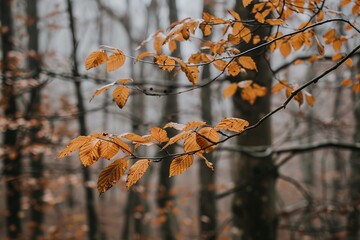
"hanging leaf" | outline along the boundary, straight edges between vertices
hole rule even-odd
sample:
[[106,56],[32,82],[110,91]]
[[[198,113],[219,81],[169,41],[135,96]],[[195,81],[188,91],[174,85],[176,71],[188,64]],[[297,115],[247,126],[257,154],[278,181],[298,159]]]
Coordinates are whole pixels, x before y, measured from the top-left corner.
[[139,160],[133,164],[129,170],[128,177],[127,176],[126,186],[128,189],[136,183],[144,174],[147,170],[149,166],[151,161],[146,159],[144,160]]
[[245,120],[238,118],[224,118],[216,125],[214,129],[219,130],[226,130],[235,132],[239,133],[243,131],[245,128],[245,127],[249,126],[249,122]]
[[193,66],[187,65],[183,63],[181,63],[180,66],[181,66],[181,70],[183,71],[190,82],[194,85],[196,85],[198,81],[199,75],[198,77],[199,69],[198,71],[198,66]]
[[225,98],[227,98],[233,96],[236,92],[238,88],[238,84],[236,83],[232,83],[224,90],[223,94]]
[[284,23],[284,20],[282,19],[266,19],[265,22],[273,26],[275,26],[280,25]]
[[167,135],[167,132],[161,128],[155,127],[153,128],[151,128],[151,138],[155,140],[160,143],[166,142],[170,140],[169,139]]
[[292,46],[296,52],[298,50],[304,45],[305,39],[305,37],[303,33],[299,33],[291,37],[290,41]]
[[101,141],[101,143],[99,147],[99,151],[100,157],[110,160],[112,158],[117,154],[120,149],[120,147],[116,142],[111,139],[113,138],[105,138],[105,140],[100,139]]
[[250,56],[242,56],[238,58],[238,61],[241,66],[247,69],[251,70],[255,70],[257,71],[256,63],[254,61]]
[[291,46],[289,41],[285,40],[284,40],[280,46],[280,51],[284,58],[286,58],[291,52]]
[[184,129],[185,125],[183,124],[181,124],[173,122],[170,122],[166,124],[165,125],[163,128],[168,128],[170,127],[180,131]]
[[122,51],[121,50],[117,50],[116,52],[110,55],[107,62],[106,71],[108,72],[113,71],[121,67],[125,62],[126,58]]
[[233,76],[237,76],[241,71],[242,73],[242,68],[240,67],[236,61],[232,61],[228,66],[227,68],[229,75]]
[[253,105],[258,97],[260,97],[265,96],[265,95],[267,91],[266,87],[263,87],[255,83],[251,86],[249,86],[243,89],[242,88],[241,95],[242,99],[249,102],[252,106]]
[[155,53],[151,52],[144,52],[140,54],[139,54],[134,62],[135,63],[144,58],[150,56],[155,56]]
[[196,152],[196,155],[203,159],[207,167],[213,171],[214,171],[214,168],[213,163],[212,163],[209,161],[208,160],[203,154],[198,152],[197,154]]
[[69,155],[80,148],[86,143],[91,140],[91,137],[87,136],[80,136],[74,139],[67,145],[65,149],[64,149],[59,153],[57,157],[60,158],[61,158],[65,157]]
[[313,106],[315,102],[315,100],[313,96],[309,92],[305,91],[304,92],[306,100],[307,103],[311,106]]
[[119,107],[119,108],[123,108],[127,101],[129,95],[129,91],[127,87],[123,86],[118,86],[114,89],[113,94],[113,98],[116,103]]
[[197,132],[196,139],[197,144],[199,145],[202,150],[203,148],[206,153],[213,151],[216,147],[216,145],[215,145],[219,140],[220,139],[219,135],[216,130],[210,127],[204,127]]
[[190,121],[192,122],[188,122],[185,126],[183,130],[190,130],[206,125],[206,122],[200,121]]
[[241,20],[240,15],[236,12],[232,10],[228,10],[229,13],[231,13],[229,14],[233,16],[235,20],[240,21]]
[[85,66],[86,70],[88,70],[92,68],[96,67],[106,62],[107,60],[107,56],[105,50],[96,50],[89,54],[85,61]]
[[134,143],[147,143],[148,141],[149,140],[139,135],[132,133],[125,133],[121,135],[121,137],[126,138],[128,140],[132,141]]
[[201,150],[201,147],[197,144],[196,137],[197,134],[195,132],[191,132],[189,136],[188,136],[184,142],[184,148],[185,152],[190,152],[197,151]]
[[97,188],[99,193],[103,193],[105,192],[117,183],[124,174],[128,166],[129,162],[129,160],[121,158],[116,160],[103,169],[99,175],[97,184]]
[[252,0],[242,0],[242,3],[244,7],[245,8],[252,3]]
[[164,149],[170,145],[171,145],[181,140],[186,138],[191,135],[191,132],[182,132],[169,139],[169,141],[167,143],[162,149]]
[[124,142],[120,139],[116,137],[117,138],[112,138],[112,141],[120,147],[120,150],[124,152],[125,154],[130,155],[131,153],[131,149],[129,145]]
[[171,71],[175,68],[175,60],[172,58],[165,55],[160,55],[155,57],[155,62],[161,70],[166,70],[170,72]]
[[115,84],[113,83],[111,83],[106,85],[104,86],[103,86],[100,88],[96,89],[94,93],[93,93],[91,98],[90,100],[91,102],[94,97],[99,95],[110,88]]
[[178,157],[174,159],[173,159],[170,165],[170,172],[169,177],[175,176],[180,174],[187,170],[193,163],[193,159],[194,159],[193,155],[186,155]]
[[80,160],[85,167],[89,166],[96,162],[99,158],[100,156],[99,151],[99,147],[101,143],[101,142],[99,139],[95,138],[91,138],[91,140],[86,142],[80,149],[80,153],[79,154]]
[[350,78],[349,78],[342,80],[343,81],[339,84],[344,87],[351,85],[353,82],[354,81]]
[[280,91],[286,87],[287,85],[287,81],[285,80],[280,80],[282,81],[278,81],[272,88],[272,92],[271,90],[272,93],[276,93]]

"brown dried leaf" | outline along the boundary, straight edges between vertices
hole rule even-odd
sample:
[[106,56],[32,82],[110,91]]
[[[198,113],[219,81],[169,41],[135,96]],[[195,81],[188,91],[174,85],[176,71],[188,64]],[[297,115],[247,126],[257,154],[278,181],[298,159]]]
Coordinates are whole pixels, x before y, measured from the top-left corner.
[[238,118],[224,118],[216,125],[214,129],[219,130],[226,130],[235,132],[239,133],[243,131],[249,124],[249,122],[245,120]]
[[190,121],[192,122],[188,122],[185,126],[183,130],[186,131],[186,130],[190,130],[206,125],[206,122],[200,121]]
[[238,84],[236,83],[232,83],[224,90],[223,94],[225,98],[227,98],[233,96],[236,92],[238,88]]
[[171,145],[185,138],[186,138],[191,135],[191,132],[182,132],[169,139],[168,143],[162,148],[164,149],[170,145]]
[[144,160],[139,160],[133,164],[129,170],[128,177],[127,176],[126,186],[128,189],[136,183],[144,174],[148,168],[151,162],[150,160],[146,159]]
[[113,71],[121,67],[125,62],[126,58],[122,51],[121,50],[117,50],[116,52],[110,55],[107,62],[106,71],[108,72]]
[[60,158],[61,158],[65,157],[69,155],[80,148],[86,143],[91,140],[91,137],[87,136],[80,136],[74,139],[67,145],[65,149],[64,149],[59,153],[57,157]]
[[100,156],[99,151],[99,147],[101,143],[101,142],[99,139],[95,138],[90,138],[92,139],[88,141],[80,148],[80,152],[79,154],[80,160],[85,167],[89,166],[96,162],[99,158]]
[[220,139],[219,135],[215,129],[210,127],[204,127],[197,132],[196,139],[197,144],[207,153],[212,151],[215,149],[216,145],[215,145],[219,140]]
[[89,54],[85,61],[85,66],[86,70],[88,70],[92,68],[96,67],[104,63],[108,60],[107,57],[105,50],[96,50]]
[[174,159],[173,159],[170,165],[170,172],[169,177],[175,176],[180,174],[182,173],[190,167],[193,163],[193,159],[194,159],[193,155],[185,155],[183,156],[178,157]]
[[116,103],[119,107],[119,108],[123,108],[127,101],[129,94],[129,89],[127,87],[123,86],[118,86],[114,89],[113,94],[113,98]]
[[121,158],[116,160],[103,169],[99,175],[97,184],[97,188],[99,193],[103,193],[105,192],[117,183],[124,174],[128,166],[129,162],[129,160]]
[[115,84],[113,83],[111,83],[106,85],[104,86],[103,86],[100,88],[96,89],[94,93],[93,93],[91,98],[90,100],[91,102],[94,97],[99,95],[110,88]]
[[250,56],[242,56],[237,59],[240,65],[245,68],[251,70],[255,70],[257,71],[256,63],[254,61]]
[[161,128],[155,127],[153,128],[151,128],[151,138],[155,140],[160,143],[166,142],[170,140],[169,139],[167,135],[167,132]]

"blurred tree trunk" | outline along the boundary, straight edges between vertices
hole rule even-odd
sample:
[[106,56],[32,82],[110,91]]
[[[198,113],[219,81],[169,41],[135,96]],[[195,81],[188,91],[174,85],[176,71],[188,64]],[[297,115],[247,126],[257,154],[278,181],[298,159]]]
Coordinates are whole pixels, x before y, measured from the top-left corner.
[[[360,183],[360,151],[352,151],[350,157],[350,167],[351,171],[350,176],[350,180],[349,193],[351,209],[348,215],[347,232],[348,230],[348,240],[355,240],[359,239],[360,219],[360,187],[359,189]],[[354,97],[354,113],[355,123],[354,142],[360,142],[360,95],[358,92]],[[360,59],[358,59],[357,66],[357,73],[360,73]]]
[[[11,240],[14,239],[20,239],[22,235],[21,220],[19,216],[21,209],[21,183],[20,179],[21,173],[21,156],[17,142],[18,134],[18,129],[11,129],[9,128],[5,130],[3,137],[3,145],[6,151],[3,158],[4,176],[6,182],[5,187],[5,201],[7,213],[6,216],[6,238]],[[1,25],[3,30],[1,35],[2,41],[2,58],[3,62],[2,67],[2,97],[4,109],[4,114],[8,121],[14,121],[16,118],[17,110],[16,97],[14,91],[14,80],[11,79],[12,74],[11,69],[18,66],[11,66],[9,55],[13,48],[13,27],[11,11],[11,1],[1,1],[0,10]]]
[[[241,154],[237,162],[237,166],[234,166],[235,172],[235,182],[236,186],[244,186],[244,188],[239,190],[235,195],[233,201],[233,213],[234,219],[233,223],[237,231],[234,231],[234,239],[259,240],[272,240],[276,239],[276,233],[277,219],[275,205],[275,167],[271,156],[266,158],[258,159]],[[270,111],[270,90],[265,96],[257,99],[254,105],[250,105],[249,103],[242,100],[238,93],[233,97],[235,117],[246,119],[252,124],[256,123],[260,118]],[[247,71],[246,77],[240,75],[233,80],[238,81],[249,79],[271,90],[272,74],[267,62],[266,55],[266,50],[262,48],[250,54],[256,63],[259,72],[251,71]],[[244,134],[239,137],[239,144],[245,146],[271,146],[271,125],[268,119],[258,127]],[[243,8],[242,1],[237,1],[235,9],[240,15],[242,19],[246,20],[255,19],[249,10],[259,1],[255,1],[246,9]],[[261,27],[256,29],[256,33],[263,39],[270,34],[271,28]],[[248,44],[243,43],[239,48],[241,50],[249,49],[255,46],[251,42]],[[257,27],[251,27],[252,31]]]
[[[127,202],[125,210],[125,221],[122,235],[122,239],[135,239],[133,240],[148,238],[150,229],[149,229],[144,221],[145,214],[149,211],[149,207],[146,201],[142,196],[147,193],[149,187],[145,187],[144,192],[140,191],[138,186],[144,184],[146,185],[149,179],[144,179],[151,174],[148,172],[143,180],[142,178],[136,185],[129,190]],[[132,132],[142,134],[144,134],[143,121],[144,118],[139,118],[139,116],[145,116],[144,94],[133,94],[131,101],[131,107],[132,111],[131,116],[132,128]],[[127,32],[129,40],[128,39],[129,44],[128,49],[130,55],[135,56],[134,50],[136,47],[137,41],[134,39],[132,31],[132,18],[131,14],[130,1],[127,0],[127,13],[124,18],[123,25]],[[130,68],[130,76],[141,81],[144,77],[144,67],[142,67],[136,71],[135,68],[138,65],[131,64]],[[139,155],[146,156],[146,152],[143,148]],[[148,25],[145,30],[147,33],[148,29]],[[149,24],[149,18],[147,22]],[[149,17],[149,13],[147,17]]]
[[[159,176],[159,183],[157,197],[157,202],[160,214],[164,216],[165,220],[161,224],[161,239],[171,240],[172,239],[176,239],[176,218],[172,211],[172,207],[174,204],[174,198],[170,192],[173,185],[173,178],[169,178],[169,170],[171,162],[171,158],[166,158],[161,161]],[[176,95],[168,95],[166,99],[164,111],[165,121],[167,122],[171,121],[178,122],[178,101]],[[170,23],[178,21],[177,10],[177,5],[176,0],[167,0],[169,11],[169,17]],[[181,53],[180,46],[178,43],[177,49],[173,52],[173,56],[180,57]],[[167,148],[167,152],[174,152],[176,148],[172,145]],[[175,131],[171,130],[169,132],[169,137],[175,135]],[[173,90],[170,86],[167,90],[167,92],[172,92]],[[175,83],[179,80],[175,77],[174,81]]]
[[[43,197],[45,184],[42,178],[44,169],[43,162],[43,153],[37,153],[35,150],[30,153],[30,163],[32,171],[32,176],[36,181],[36,185],[31,191],[31,207],[30,211],[31,217],[31,223],[30,239],[35,240],[39,238],[43,233],[44,225],[43,227],[44,205]],[[28,51],[34,53],[28,57],[28,66],[31,71],[35,72],[35,79],[38,79],[41,61],[38,54],[39,48],[39,43],[38,36],[39,36],[37,23],[38,19],[37,8],[37,0],[27,0],[27,10],[28,24],[27,29],[29,37],[28,47]],[[26,118],[30,120],[35,115],[41,115],[41,86],[32,89],[30,93],[30,100],[27,109]],[[37,120],[37,124],[30,129],[30,138],[32,144],[42,144],[42,139],[37,135],[42,128],[41,120]]]
[[[81,83],[79,78],[79,74],[77,62],[77,42],[75,24],[72,5],[72,0],[67,0],[68,8],[68,13],[70,25],[71,34],[72,38],[73,52],[72,56],[73,58],[73,66],[72,73],[73,71],[74,80],[77,102],[77,106],[79,114],[78,117],[78,122],[80,130],[80,135],[87,135],[88,133],[86,122],[86,111],[85,106],[83,100],[83,96],[81,88]],[[85,194],[86,210],[88,229],[88,239],[93,240],[98,239],[98,221],[94,202],[95,202],[94,196],[92,188],[88,184],[91,178],[90,172],[88,168],[82,168],[83,179],[83,183],[85,188]]]
[[[217,217],[216,197],[215,178],[215,172],[212,172],[201,160],[200,167],[200,180],[199,211],[199,215],[200,233],[201,237],[205,239],[212,240],[216,239]],[[212,92],[210,86],[207,86],[201,89],[201,109],[202,119],[209,124],[212,124],[212,109],[211,100]],[[201,78],[204,82],[204,80],[209,80],[211,76],[209,65],[204,65]],[[208,2],[204,2],[204,12],[211,12],[211,7],[212,1]],[[209,153],[206,157],[210,162],[214,163],[213,153]]]

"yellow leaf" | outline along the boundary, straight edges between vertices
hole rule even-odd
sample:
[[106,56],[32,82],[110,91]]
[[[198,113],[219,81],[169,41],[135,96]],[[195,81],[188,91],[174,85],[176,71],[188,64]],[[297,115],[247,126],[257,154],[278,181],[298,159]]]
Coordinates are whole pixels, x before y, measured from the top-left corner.
[[224,71],[227,64],[227,62],[223,60],[219,59],[220,60],[215,60],[213,63],[214,67],[218,69],[220,71]]
[[360,83],[358,82],[357,82],[353,85],[352,90],[356,93],[358,93],[360,90]]
[[130,146],[118,138],[112,138],[112,141],[120,147],[121,151],[122,151],[126,154],[129,155],[131,154],[131,150]]
[[240,15],[236,12],[232,10],[228,10],[229,13],[231,13],[229,14],[233,16],[235,20],[240,21],[241,20]]
[[181,124],[173,122],[170,122],[166,124],[165,125],[163,128],[168,128],[170,127],[180,131],[181,130],[183,130],[185,126],[184,124]]
[[284,58],[286,58],[291,52],[291,46],[289,41],[283,41],[281,45],[280,46],[280,51]]
[[190,152],[197,151],[201,150],[200,146],[197,144],[196,137],[197,134],[195,132],[191,132],[189,136],[188,136],[184,142],[184,148],[185,152]]
[[193,129],[206,125],[206,122],[200,121],[190,121],[192,122],[188,122],[185,126],[183,130],[184,130],[184,131]]
[[317,16],[317,21],[319,22],[323,20],[324,18],[324,11],[320,11],[317,15],[316,18]]
[[296,52],[298,50],[304,45],[305,39],[305,37],[303,33],[299,33],[291,37],[290,41],[292,46]]
[[283,24],[284,22],[284,20],[282,19],[266,19],[266,20],[265,22],[269,24],[274,26]]
[[272,93],[275,93],[280,91],[287,86],[287,81],[285,80],[284,80],[277,82],[272,88]]
[[215,127],[216,130],[227,130],[239,133],[243,131],[249,124],[249,122],[245,120],[238,118],[225,118],[221,120]]
[[144,58],[150,56],[155,56],[155,53],[151,52],[144,52],[140,54],[139,54],[134,62],[135,62],[135,63]]
[[256,63],[254,61],[250,56],[242,56],[237,59],[240,65],[245,68],[251,70],[255,70],[257,71]]
[[315,102],[315,100],[313,96],[309,93],[305,91],[304,93],[305,93],[306,102],[311,106],[313,106]]
[[99,147],[99,151],[100,157],[102,157],[109,160],[117,154],[120,148],[120,146],[115,142],[113,142],[112,138],[104,138],[105,140],[100,139],[101,141],[101,143]]
[[173,52],[177,49],[177,45],[175,40],[171,40],[170,42],[169,40],[168,46],[170,51]]
[[105,50],[96,50],[89,54],[85,61],[85,66],[86,70],[88,70],[92,68],[96,67],[106,62],[107,60],[107,56]]
[[250,43],[248,42],[250,41],[252,37],[252,33],[250,29],[246,27],[244,27],[240,32],[240,36],[246,43]]
[[261,40],[259,35],[255,35],[253,38],[253,43],[254,45],[258,44]]
[[256,11],[255,18],[258,22],[263,23],[265,22],[265,19],[263,15],[261,14],[263,13],[257,12]]
[[121,135],[121,137],[131,141],[134,143],[147,143],[148,141],[147,139],[139,135],[132,133],[125,133]]
[[123,86],[118,86],[114,89],[113,94],[113,98],[117,105],[121,108],[123,108],[125,105],[127,101],[129,95],[129,91],[127,87]]
[[128,166],[129,162],[129,160],[123,159],[117,159],[102,170],[98,177],[97,188],[99,193],[103,193],[105,192],[117,183],[124,174]]
[[334,61],[334,62],[339,60],[342,59],[343,55],[342,53],[338,53],[332,56],[332,61]]
[[101,143],[101,141],[100,140],[95,138],[91,138],[91,140],[86,142],[80,149],[80,151],[79,156],[82,163],[85,167],[89,166],[96,162],[99,158],[100,156],[99,151],[99,147]]
[[353,66],[353,62],[351,58],[348,58],[345,62],[346,65],[351,68]]
[[100,88],[96,89],[94,93],[93,93],[91,98],[90,100],[91,102],[94,97],[99,95],[114,85],[114,83],[109,83],[111,84],[108,84],[104,86],[103,86]]
[[265,95],[267,91],[267,89],[255,83],[254,82],[253,86],[249,86],[243,89],[242,88],[241,95],[242,99],[249,102],[252,106],[254,104],[257,98],[257,97],[261,97]]
[[160,30],[155,36],[154,40],[153,47],[158,55],[159,54],[162,52],[162,47],[165,41],[165,37],[164,35]]
[[219,140],[220,139],[219,135],[216,130],[210,127],[204,127],[197,132],[196,139],[197,144],[199,145],[202,150],[203,148],[206,153],[210,152],[215,149],[216,145],[215,145]]
[[136,183],[144,174],[148,168],[150,164],[151,161],[146,159],[144,160],[139,160],[133,164],[129,170],[128,177],[127,176],[126,186],[128,189]]
[[212,26],[207,23],[205,21],[203,22],[199,25],[199,27],[203,33],[204,37],[209,36],[211,34],[212,30]]
[[351,85],[353,81],[351,78],[349,78],[342,80],[343,81],[339,84],[344,87]]
[[173,159],[170,165],[170,170],[169,177],[175,176],[180,174],[182,173],[190,167],[193,163],[193,159],[194,159],[193,155],[185,155],[183,156],[178,157],[174,159]]
[[252,0],[242,0],[242,2],[245,9],[250,3],[251,5],[252,1]]
[[160,55],[155,57],[155,62],[159,67],[162,70],[172,71],[175,67],[175,61],[174,59],[169,57],[165,55]]
[[232,61],[228,66],[227,68],[229,75],[233,76],[237,76],[242,70],[241,68],[236,61]]
[[227,98],[233,96],[236,92],[238,88],[238,84],[236,83],[232,83],[224,90],[223,94],[225,98]]
[[74,139],[67,145],[65,149],[64,149],[59,153],[57,157],[60,158],[61,158],[65,157],[69,155],[73,152],[77,150],[81,147],[86,143],[91,140],[91,137],[87,136],[80,136]]
[[164,149],[170,145],[171,145],[185,138],[186,138],[191,135],[191,132],[182,132],[169,139],[168,143],[162,148]]
[[152,128],[151,129],[151,138],[157,141],[157,142],[161,143],[169,141],[169,139],[167,135],[167,132],[164,130],[160,128],[156,127]]
[[209,161],[208,160],[203,154],[198,152],[197,154],[196,152],[196,155],[203,159],[205,163],[208,168],[214,171],[214,167],[212,163]]
[[117,50],[116,53],[110,55],[107,62],[106,71],[108,72],[113,71],[121,67],[125,62],[126,58],[122,51],[121,50]]
[[198,66],[190,66],[183,63],[184,64],[180,64],[181,68],[181,69],[185,74],[189,81],[194,85],[196,85],[198,81],[199,75],[198,77],[199,69],[198,71]]

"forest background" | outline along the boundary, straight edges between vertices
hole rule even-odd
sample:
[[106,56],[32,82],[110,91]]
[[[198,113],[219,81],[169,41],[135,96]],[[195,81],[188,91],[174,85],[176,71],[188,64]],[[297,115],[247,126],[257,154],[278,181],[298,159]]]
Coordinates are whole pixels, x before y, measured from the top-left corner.
[[[200,1],[152,0],[123,1],[79,0],[2,0],[0,8],[1,22],[1,103],[0,128],[2,132],[0,154],[0,195],[0,239],[281,239],[359,239],[360,170],[359,37],[359,1],[342,0]],[[112,165],[96,147],[98,161],[88,158],[96,145],[84,153],[70,155],[73,151],[65,146],[78,136],[85,136],[92,141],[103,142],[118,136],[125,140],[119,144],[115,164],[127,162],[124,171],[105,168]],[[121,87],[121,98],[111,92],[110,88]],[[135,162],[146,163],[146,169],[133,167]],[[187,136],[173,140],[180,130]],[[188,146],[192,135],[196,144]],[[169,138],[159,138],[164,131]],[[107,66],[96,67],[107,60]],[[103,54],[110,56],[101,61]]]

